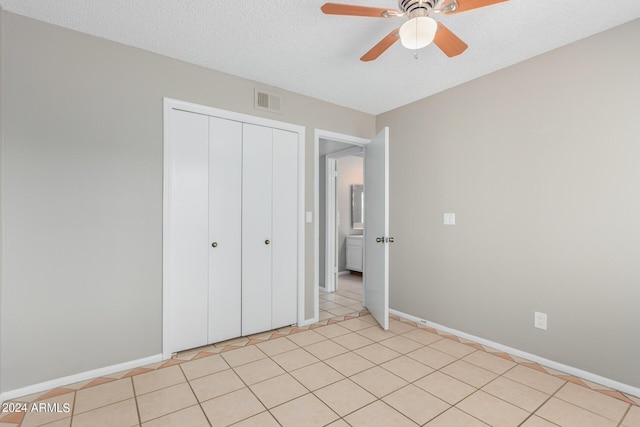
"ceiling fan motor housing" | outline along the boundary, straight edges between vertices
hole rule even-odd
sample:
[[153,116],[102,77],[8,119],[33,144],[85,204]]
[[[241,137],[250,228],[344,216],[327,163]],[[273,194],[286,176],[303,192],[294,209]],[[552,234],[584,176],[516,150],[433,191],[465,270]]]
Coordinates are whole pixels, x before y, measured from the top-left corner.
[[432,9],[434,9],[439,0],[399,0],[398,5],[399,9],[403,12],[410,18],[421,16],[428,16]]

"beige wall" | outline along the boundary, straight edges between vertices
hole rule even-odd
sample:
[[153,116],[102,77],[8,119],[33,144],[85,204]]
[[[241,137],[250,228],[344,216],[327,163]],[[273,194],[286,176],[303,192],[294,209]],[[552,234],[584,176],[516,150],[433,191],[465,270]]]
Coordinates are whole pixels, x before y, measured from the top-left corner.
[[[636,79],[640,52],[627,44],[640,36],[639,20],[375,118],[371,116],[284,91],[284,115],[274,115],[252,109],[254,87],[276,90],[250,81],[2,12],[0,144],[0,224],[2,275],[0,286],[0,392],[80,372],[158,354],[161,348],[162,208],[162,96],[307,126],[306,210],[313,210],[313,129],[319,128],[362,137],[373,137],[375,127],[391,126],[391,229],[396,241],[391,248],[391,308],[640,387],[638,325],[640,321],[640,275],[637,265],[640,243],[639,143],[640,86]],[[310,296],[313,285],[313,224],[306,225],[306,286]],[[532,328],[534,309],[549,313],[549,329],[546,333]],[[442,226],[442,212],[456,212],[458,226]],[[306,318],[312,317],[312,298],[306,300]],[[45,353],[50,363],[38,364]]]
[[[396,242],[391,247],[390,306],[394,309],[634,386],[640,386],[638,326],[640,322],[640,119],[640,86],[638,79],[640,52],[632,42],[640,39],[640,19],[535,58],[377,117],[377,129],[390,126],[391,232]],[[549,314],[547,332],[532,328],[534,310]],[[443,212],[456,212],[457,226],[443,226]]]
[[[3,300],[2,296],[3,270],[3,226],[4,222],[3,217],[3,200],[2,196],[3,192],[3,182],[2,178],[3,174],[3,159],[2,155],[3,149],[3,128],[2,126],[3,116],[2,112],[3,108],[4,99],[2,91],[3,71],[3,27],[3,11],[0,7],[0,350],[2,347],[2,316]],[[0,368],[0,386],[2,383],[2,371]]]
[[[2,392],[93,369],[155,355],[161,353],[162,237],[162,99],[168,97],[306,126],[306,211],[313,211],[313,143],[315,127],[361,137],[373,136],[376,117],[215,71],[3,12],[4,42],[2,71],[3,129],[4,252],[1,361]],[[278,115],[253,109],[254,87],[280,92],[284,97],[284,114]],[[306,224],[306,318],[313,317],[313,224]],[[40,363],[44,354],[48,363]]]

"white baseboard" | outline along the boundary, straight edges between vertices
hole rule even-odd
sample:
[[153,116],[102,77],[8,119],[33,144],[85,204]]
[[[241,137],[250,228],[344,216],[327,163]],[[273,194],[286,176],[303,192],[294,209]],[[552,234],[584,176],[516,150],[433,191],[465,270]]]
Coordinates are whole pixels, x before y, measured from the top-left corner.
[[316,317],[309,319],[305,320],[301,323],[298,324],[298,327],[302,327],[313,324],[319,322],[318,317]]
[[479,344],[488,346],[509,354],[532,361],[561,372],[580,378],[638,397],[640,397],[640,388],[626,384],[577,368],[557,362],[529,353],[498,343],[457,330],[404,313],[393,309],[389,309],[389,313],[438,330],[475,342]]
[[47,381],[21,388],[7,391],[0,394],[0,402],[2,402],[19,397],[41,392],[71,384],[99,377],[137,368],[142,366],[149,365],[163,360],[161,353],[156,355],[96,369],[75,374]]
[[342,271],[338,272],[338,276],[345,275],[346,275],[350,274],[350,270],[344,270],[346,271]]

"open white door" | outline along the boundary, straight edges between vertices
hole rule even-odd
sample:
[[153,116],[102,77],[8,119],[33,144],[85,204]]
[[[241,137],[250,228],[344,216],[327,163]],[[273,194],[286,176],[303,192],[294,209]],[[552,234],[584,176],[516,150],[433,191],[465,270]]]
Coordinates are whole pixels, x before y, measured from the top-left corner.
[[365,303],[367,308],[383,329],[388,330],[389,301],[389,253],[388,249],[389,223],[389,176],[388,153],[389,130],[386,126],[365,148],[364,175],[364,199],[365,233],[364,237],[365,261],[364,272],[365,294]]

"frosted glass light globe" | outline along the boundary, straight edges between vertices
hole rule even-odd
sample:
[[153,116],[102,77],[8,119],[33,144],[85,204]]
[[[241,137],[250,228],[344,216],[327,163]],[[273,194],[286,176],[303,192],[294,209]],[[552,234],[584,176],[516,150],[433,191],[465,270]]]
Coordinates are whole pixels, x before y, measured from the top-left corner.
[[432,18],[425,16],[419,16],[409,20],[402,25],[399,31],[399,36],[404,47],[416,50],[425,47],[433,42],[437,28],[437,22]]

